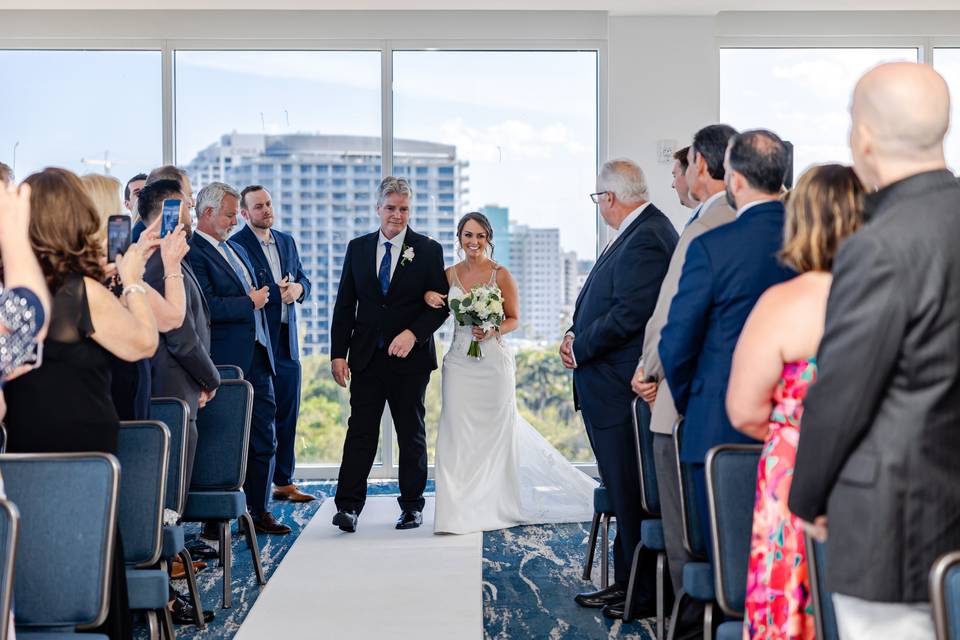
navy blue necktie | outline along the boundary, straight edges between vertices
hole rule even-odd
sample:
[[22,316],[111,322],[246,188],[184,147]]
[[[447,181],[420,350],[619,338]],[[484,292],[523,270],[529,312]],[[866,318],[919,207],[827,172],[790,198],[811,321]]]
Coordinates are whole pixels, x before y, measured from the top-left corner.
[[[240,264],[234,257],[226,242],[220,242],[219,245],[231,266],[242,283],[246,281],[244,268]],[[267,341],[266,332],[260,310],[254,309],[256,332],[256,339],[262,346],[267,347]]]
[[385,252],[380,264],[378,276],[381,290],[383,295],[386,296],[389,289],[390,281],[390,272],[392,259],[391,250],[392,246],[390,242],[384,242]]

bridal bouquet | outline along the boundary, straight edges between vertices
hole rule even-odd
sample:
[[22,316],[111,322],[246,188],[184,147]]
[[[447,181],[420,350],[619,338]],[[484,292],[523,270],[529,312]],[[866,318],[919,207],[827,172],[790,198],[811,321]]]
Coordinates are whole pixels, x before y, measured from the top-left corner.
[[[450,304],[456,320],[462,326],[476,326],[486,331],[500,326],[504,320],[504,313],[501,290],[494,284],[481,284],[476,286],[464,297],[452,300]],[[470,344],[467,355],[478,359],[483,358],[479,342],[474,338]]]

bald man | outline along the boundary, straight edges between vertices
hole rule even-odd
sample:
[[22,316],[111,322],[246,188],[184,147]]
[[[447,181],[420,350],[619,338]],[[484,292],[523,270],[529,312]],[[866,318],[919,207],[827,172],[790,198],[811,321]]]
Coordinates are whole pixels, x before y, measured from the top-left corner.
[[868,188],[877,190],[868,197],[865,227],[842,245],[835,260],[824,333],[817,358],[819,373],[806,398],[789,507],[816,536],[827,535],[826,590],[832,591],[842,640],[865,638],[933,639],[927,574],[938,555],[960,548],[960,254],[960,185],[945,165],[943,139],[949,125],[949,96],[944,80],[929,65],[887,64],[870,71],[857,84],[852,101],[850,142],[856,173]]

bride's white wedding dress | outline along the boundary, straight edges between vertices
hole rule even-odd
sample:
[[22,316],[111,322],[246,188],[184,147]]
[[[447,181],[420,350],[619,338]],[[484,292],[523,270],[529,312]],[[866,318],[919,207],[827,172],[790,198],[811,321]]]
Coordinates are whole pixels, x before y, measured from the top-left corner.
[[[436,503],[434,531],[438,533],[464,533],[500,529],[518,525],[589,521],[593,514],[592,501],[597,482],[573,466],[519,414],[516,407],[514,358],[511,350],[498,339],[490,338],[481,343],[483,357],[479,360],[466,356],[472,338],[471,327],[456,326],[453,339],[442,364],[442,404],[435,460]],[[465,297],[466,293],[454,272],[448,300]]]

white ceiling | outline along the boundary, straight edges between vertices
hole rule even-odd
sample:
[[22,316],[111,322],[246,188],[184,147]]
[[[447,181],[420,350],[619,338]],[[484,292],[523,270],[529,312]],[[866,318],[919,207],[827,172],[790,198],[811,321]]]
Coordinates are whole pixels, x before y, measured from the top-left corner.
[[606,11],[619,15],[713,15],[722,11],[805,11],[828,10],[838,11],[933,10],[957,10],[960,6],[957,0],[804,0],[800,2],[796,0],[269,0],[135,0],[0,0],[0,9],[57,10],[80,9],[229,10],[443,10],[545,10]]

